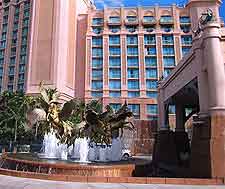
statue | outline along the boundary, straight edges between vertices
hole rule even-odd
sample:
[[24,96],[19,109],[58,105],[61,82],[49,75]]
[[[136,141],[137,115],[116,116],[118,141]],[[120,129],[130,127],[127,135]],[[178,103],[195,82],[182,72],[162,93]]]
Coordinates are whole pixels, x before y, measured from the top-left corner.
[[[59,94],[56,89],[45,88],[41,82],[40,87],[40,94],[36,100],[37,102],[35,108],[29,111],[27,116],[28,120],[27,122],[32,126],[37,125],[36,130],[36,134],[39,126],[41,131],[44,134],[48,133],[52,130],[60,143],[69,145],[73,144],[76,138],[82,138],[86,137],[90,139],[91,142],[100,143],[110,144],[112,139],[114,135],[119,133],[119,129],[123,135],[123,129],[127,129],[134,130],[134,125],[127,119],[133,116],[126,103],[116,112],[108,105],[105,107],[106,111],[102,113],[102,108],[95,108],[99,105],[99,101],[92,101],[92,103],[86,105],[76,99],[72,99],[64,104],[59,104]],[[74,114],[77,119],[75,124],[71,119]]]
[[215,17],[212,10],[211,9],[207,9],[206,12],[202,13],[202,14],[199,20],[197,30],[194,31],[193,29],[193,32],[195,37],[199,35],[202,31],[203,26],[207,24],[208,22],[216,20],[215,19]]
[[134,130],[134,126],[132,122],[127,119],[133,117],[133,113],[128,109],[126,102],[125,103],[118,111],[114,112],[112,108],[108,105],[106,107],[106,111],[102,113],[98,113],[93,110],[93,109],[89,108],[85,111],[84,122],[85,122],[84,127],[80,130],[83,130],[80,132],[84,134],[84,135],[89,137],[92,142],[110,144],[111,140],[114,136],[116,132],[117,134],[120,129],[121,133],[121,137],[123,134],[123,129],[125,129]]

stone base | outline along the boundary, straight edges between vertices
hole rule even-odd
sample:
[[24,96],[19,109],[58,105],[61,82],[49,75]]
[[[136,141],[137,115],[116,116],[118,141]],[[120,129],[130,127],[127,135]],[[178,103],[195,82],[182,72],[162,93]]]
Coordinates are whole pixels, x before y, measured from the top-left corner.
[[177,132],[176,130],[175,135],[175,141],[177,156],[178,162],[178,166],[183,167],[187,167],[189,166],[190,154],[190,145],[188,137],[188,133],[184,132],[186,131],[181,132],[183,131],[179,131]]
[[191,176],[197,178],[225,178],[225,147],[224,149],[225,143],[225,116],[219,115],[212,115],[211,118],[204,118],[204,119],[197,117],[194,118],[193,127],[193,136],[191,148],[191,167],[190,165]]
[[177,164],[178,162],[176,148],[176,146],[174,138],[174,133],[171,131],[159,131],[156,137],[154,146],[153,159],[153,163],[157,164],[158,163],[173,164]]

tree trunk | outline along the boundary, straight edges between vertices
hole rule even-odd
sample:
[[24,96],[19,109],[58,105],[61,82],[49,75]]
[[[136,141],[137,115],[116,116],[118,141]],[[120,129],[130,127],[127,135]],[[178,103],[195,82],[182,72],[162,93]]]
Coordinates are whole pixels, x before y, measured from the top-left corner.
[[39,123],[37,121],[35,131],[35,140],[37,140],[38,131]]
[[16,143],[17,139],[17,125],[18,123],[16,119],[15,122],[15,126],[14,139],[14,143]]

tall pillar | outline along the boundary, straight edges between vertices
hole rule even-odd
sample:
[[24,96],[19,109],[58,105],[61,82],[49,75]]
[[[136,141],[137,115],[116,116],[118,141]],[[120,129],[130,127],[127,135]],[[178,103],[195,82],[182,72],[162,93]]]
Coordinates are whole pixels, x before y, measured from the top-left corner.
[[168,119],[168,110],[167,112],[166,107],[164,101],[164,93],[163,89],[159,87],[158,90],[158,114],[159,112],[158,121],[158,131],[163,131],[161,130],[167,131],[169,130]]
[[163,89],[159,85],[158,92],[158,110],[159,114],[158,125],[158,131],[157,135],[155,139],[153,155],[153,164],[163,163],[170,164],[177,164],[177,156],[176,147],[174,139],[174,133],[170,131],[169,126],[168,111],[168,107],[169,106],[164,103],[164,93]]
[[211,138],[210,143],[211,165],[211,176],[215,178],[216,177],[220,177],[225,178],[225,148],[224,150],[225,141],[225,84],[224,53],[221,44],[220,24],[212,23],[203,28],[204,34],[203,33],[204,45],[205,49],[204,50],[204,61],[206,65],[207,69],[208,76],[209,96],[209,111],[211,119]]
[[176,104],[176,110],[175,108],[176,112],[176,126],[175,131],[178,132],[184,132],[185,130],[185,109],[183,105],[181,104]]
[[189,133],[185,132],[185,119],[186,117],[185,112],[185,108],[183,104],[176,104],[176,110],[175,108],[176,114],[176,121],[175,136],[175,140],[176,152],[179,165],[180,166],[186,166],[186,168],[189,164],[189,158],[186,159],[182,158],[182,155],[186,154],[187,157],[190,157],[190,146],[189,141],[188,134]]
[[224,59],[223,52],[220,39],[221,35],[219,30],[220,26],[219,24],[209,24],[211,25],[207,25],[204,29],[204,48],[205,46],[204,55],[204,61],[207,67],[208,73],[207,71],[208,75],[209,95],[209,103],[210,109],[212,112],[216,111],[225,110],[225,78]]

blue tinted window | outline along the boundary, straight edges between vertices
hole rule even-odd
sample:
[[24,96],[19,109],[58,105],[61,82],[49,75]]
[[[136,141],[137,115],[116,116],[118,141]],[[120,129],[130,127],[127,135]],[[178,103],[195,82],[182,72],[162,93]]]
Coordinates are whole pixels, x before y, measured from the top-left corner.
[[157,81],[148,80],[147,79],[146,84],[147,89],[156,89],[157,87]]
[[101,68],[103,64],[103,60],[101,59],[94,59],[93,57],[92,62],[92,67]]
[[120,81],[115,80],[111,80],[109,83],[109,88],[112,89],[121,89],[121,81],[119,80]]
[[116,33],[120,31],[120,26],[109,26],[109,30],[114,33]]
[[92,23],[92,25],[99,25],[103,24],[103,18],[93,18]]
[[158,106],[155,104],[150,104],[152,105],[147,105],[147,113],[150,114],[157,114],[158,112]]
[[100,91],[92,91],[92,97],[102,97],[103,95],[104,94]]
[[127,47],[127,54],[130,55],[138,55],[138,48],[136,47]]
[[121,97],[121,92],[119,91],[110,91],[109,94],[110,97]]
[[133,68],[128,68],[127,72],[128,76],[128,78],[139,78],[139,69]]
[[127,61],[128,66],[139,66],[139,62],[138,57],[129,57],[128,56]]
[[92,37],[92,45],[95,46],[102,46],[103,41],[102,43],[102,37]]
[[161,15],[160,22],[172,22],[173,20],[172,16],[168,15],[163,15],[162,17]]
[[97,89],[102,89],[103,87],[103,82],[101,81],[92,81],[92,89],[99,90]]
[[128,91],[128,97],[131,98],[139,97],[140,96],[140,92],[138,91]]
[[103,55],[103,50],[100,48],[92,48],[92,55],[95,56],[102,57]]
[[138,81],[134,80],[129,80],[128,83],[128,89],[139,89],[139,81],[137,80]]
[[166,55],[174,55],[174,47],[163,47],[163,54]]
[[121,70],[119,69],[114,69],[110,68],[109,73],[109,78],[120,78],[121,76]]
[[116,66],[120,66],[121,65],[121,61],[120,57],[110,57],[109,60],[109,66],[111,67]]
[[151,68],[147,68],[146,71],[146,78],[157,78],[157,69]]
[[138,39],[137,35],[127,35],[127,44],[138,44]]
[[147,97],[152,98],[157,98],[157,92],[153,91],[147,91],[146,93]]
[[173,44],[174,42],[174,40],[173,35],[164,35],[162,36],[163,44]]
[[175,58],[173,57],[164,57],[163,59],[163,63],[165,67],[168,67],[175,66]]
[[112,55],[120,55],[120,47],[110,47],[109,50],[109,54]]
[[102,79],[103,75],[103,74],[102,70],[92,70],[92,78],[95,79]]
[[156,57],[146,57],[145,60],[145,66],[157,66],[157,61]]
[[156,43],[155,36],[156,35],[145,35],[144,38],[144,43],[147,44],[155,44]]
[[145,50],[145,55],[156,55],[156,47],[146,47]]
[[144,16],[143,21],[146,22],[155,22],[156,21],[154,17],[152,16]]
[[192,36],[187,35],[185,36],[181,36],[181,41],[182,45],[191,45],[192,43]]
[[191,22],[190,17],[186,16],[182,16],[181,18],[180,16],[180,23],[190,23]]
[[119,23],[120,21],[120,17],[116,16],[110,16],[109,18],[109,22],[112,23]]
[[110,45],[114,44],[118,44],[119,46],[120,42],[120,36],[118,35],[113,35],[109,36],[109,43]]
[[182,47],[182,54],[183,56],[187,54],[190,50],[190,48],[188,47]]

